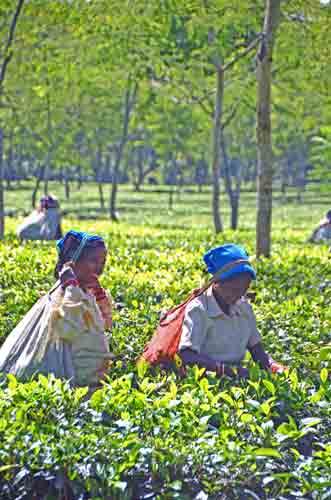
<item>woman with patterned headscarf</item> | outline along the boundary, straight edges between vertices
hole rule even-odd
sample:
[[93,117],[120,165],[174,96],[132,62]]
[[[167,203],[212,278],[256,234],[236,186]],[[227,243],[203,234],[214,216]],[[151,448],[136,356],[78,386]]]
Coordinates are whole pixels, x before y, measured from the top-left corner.
[[70,380],[73,385],[96,387],[104,377],[112,358],[105,330],[111,330],[112,325],[111,308],[111,299],[98,282],[105,266],[107,251],[103,239],[98,236],[71,230],[57,243],[58,259],[55,271],[58,281],[46,296],[38,301],[11,333],[0,350],[0,372],[12,373],[22,379],[26,379],[36,373],[49,374],[53,373],[56,377]]
[[38,208],[27,217],[18,228],[17,233],[18,237],[22,240],[55,240],[62,237],[61,221],[61,217],[58,200],[53,196],[48,195],[41,198]]

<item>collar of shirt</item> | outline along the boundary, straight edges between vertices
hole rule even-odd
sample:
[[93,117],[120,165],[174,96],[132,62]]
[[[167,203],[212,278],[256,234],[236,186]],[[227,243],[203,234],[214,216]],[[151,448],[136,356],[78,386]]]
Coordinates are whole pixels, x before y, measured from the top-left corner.
[[214,319],[223,317],[224,318],[238,316],[242,315],[241,314],[240,304],[243,299],[239,299],[233,306],[230,306],[230,312],[228,317],[218,304],[215,298],[211,287],[209,287],[206,292],[206,301],[208,316]]

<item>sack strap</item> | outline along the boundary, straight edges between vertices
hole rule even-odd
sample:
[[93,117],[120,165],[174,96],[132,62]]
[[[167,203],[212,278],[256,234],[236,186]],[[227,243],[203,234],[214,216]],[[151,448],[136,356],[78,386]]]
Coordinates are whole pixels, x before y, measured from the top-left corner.
[[164,316],[161,317],[160,321],[164,320],[167,316],[176,312],[177,310],[182,308],[197,297],[203,294],[214,282],[218,281],[220,276],[224,273],[234,268],[240,264],[249,264],[249,261],[246,259],[238,259],[225,265],[218,271],[213,276],[205,285],[200,288],[193,290],[191,294],[187,298],[186,300],[169,310],[165,312]]
[[62,281],[58,280],[49,291],[48,294],[49,295],[50,295],[55,291],[61,286],[61,282]]
[[250,264],[248,259],[237,259],[237,260],[230,262],[227,264],[226,264],[219,270],[213,275],[213,279],[216,280],[224,273],[234,268],[240,264]]
[[214,281],[213,277],[207,284],[200,288],[193,290],[190,295],[186,298],[186,300],[167,311],[164,314],[160,319],[160,322],[165,319],[166,319],[168,315],[175,313],[177,310],[181,309],[193,300],[204,293],[211,285]]

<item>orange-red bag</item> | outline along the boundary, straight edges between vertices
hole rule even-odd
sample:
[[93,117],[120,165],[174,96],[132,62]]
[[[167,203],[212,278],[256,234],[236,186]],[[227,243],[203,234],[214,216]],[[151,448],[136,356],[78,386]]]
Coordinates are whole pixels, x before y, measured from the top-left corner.
[[179,347],[186,306],[193,300],[204,292],[210,286],[210,282],[207,285],[201,288],[194,290],[191,294],[185,301],[169,310],[161,317],[157,328],[150,342],[145,347],[142,355],[139,361],[144,361],[152,365],[158,364],[158,363],[174,359]]
[[233,262],[228,263],[220,269],[204,287],[194,290],[191,294],[185,301],[166,312],[161,318],[158,327],[151,340],[146,346],[142,355],[138,362],[143,361],[153,365],[166,361],[174,360],[180,361],[176,356],[180,341],[186,306],[194,299],[202,294],[210,287],[212,283],[216,281],[221,274],[234,267],[239,263],[244,261],[240,259]]
[[[177,354],[180,341],[186,306],[193,300],[207,290],[214,280],[211,280],[208,284],[201,288],[195,289],[185,301],[169,310],[162,315],[156,330],[151,340],[145,347],[143,353],[137,362],[146,362],[151,365],[155,365],[175,360],[178,368],[182,365],[181,361]],[[270,368],[273,373],[281,373],[289,369],[270,358]]]

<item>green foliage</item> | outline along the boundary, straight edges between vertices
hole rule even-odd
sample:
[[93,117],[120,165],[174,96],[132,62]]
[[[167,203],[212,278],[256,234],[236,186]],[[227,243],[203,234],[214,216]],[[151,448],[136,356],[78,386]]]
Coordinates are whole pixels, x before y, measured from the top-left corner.
[[[83,228],[99,232],[105,237],[109,248],[108,264],[102,280],[120,306],[115,312],[111,348],[120,358],[114,365],[104,386],[89,398],[86,389],[73,390],[56,380],[41,377],[22,385],[13,377],[3,380],[0,392],[0,472],[0,489],[4,499],[30,498],[37,493],[45,500],[72,491],[74,498],[131,499],[153,497],[187,499],[200,497],[214,499],[222,495],[227,499],[248,498],[323,498],[330,490],[331,447],[330,362],[331,291],[328,281],[331,269],[326,248],[303,244],[304,230],[285,230],[276,219],[274,235],[274,257],[255,262],[258,273],[255,310],[266,348],[274,358],[290,366],[289,375],[272,375],[262,372],[247,358],[251,379],[232,383],[224,378],[220,384],[214,376],[202,377],[201,370],[192,367],[183,381],[174,375],[137,369],[134,362],[153,332],[160,312],[183,299],[191,289],[199,285],[203,268],[200,256],[204,250],[223,241],[234,241],[245,245],[251,254],[254,243],[251,230],[214,237],[211,230],[195,227],[191,229],[127,226],[87,220]],[[15,237],[9,233],[7,243],[1,245],[1,331],[5,337],[42,292],[52,283],[52,270],[56,255],[52,243],[26,243],[20,246]],[[292,224],[300,224],[299,214]]]
[[[141,379],[134,373],[111,379],[88,400],[84,389],[73,391],[65,384],[40,376],[36,381],[22,385],[11,376],[6,387],[1,391],[0,402],[2,416],[0,430],[3,445],[1,451],[2,490],[3,498],[27,498],[37,490],[45,498],[60,492],[68,484],[76,499],[87,493],[90,498],[140,498],[153,493],[159,498],[192,498],[204,491],[210,498],[215,498],[222,492],[226,498],[238,498],[239,493],[246,493],[248,498],[273,498],[282,494],[284,499],[298,492],[316,498],[329,488],[330,449],[323,437],[325,422],[329,416],[329,398],[325,393],[320,408],[311,403],[309,395],[315,385],[310,381],[303,381],[297,386],[284,376],[272,378],[263,374],[261,380],[245,384],[238,383],[231,387],[226,381],[220,389],[214,378],[202,379],[196,369],[191,369],[185,382],[179,382],[172,376],[157,376]],[[305,440],[310,441],[311,436],[314,440],[314,457],[305,457]],[[267,382],[276,388],[273,397],[265,386]],[[318,413],[321,418],[310,418]]]
[[325,126],[321,128],[316,136],[312,137],[312,143],[311,147],[312,153],[312,159],[316,165],[316,167],[312,173],[312,178],[322,178],[323,180],[325,190],[330,191],[330,186],[331,178],[329,165],[331,160],[331,126]]
[[[6,77],[4,103],[0,110],[0,121],[5,133],[4,156],[6,169],[19,168],[24,161],[29,162],[29,176],[37,166],[47,165],[46,175],[80,166],[86,174],[95,175],[92,166],[95,159],[96,141],[100,146],[104,162],[110,148],[119,142],[122,129],[122,105],[128,74],[140,85],[130,133],[143,142],[148,136],[148,144],[154,147],[164,166],[168,168],[167,157],[170,152],[179,160],[187,157],[210,160],[210,142],[215,92],[215,57],[225,64],[241,53],[261,30],[265,2],[217,0],[122,2],[115,0],[88,2],[81,0],[54,2],[35,1],[25,3],[20,19],[10,68]],[[304,153],[295,169],[302,170],[302,163],[311,161],[318,167],[317,176],[325,177],[328,157],[309,147],[312,137],[330,122],[329,74],[330,8],[314,0],[297,0],[283,4],[282,22],[274,58],[274,72],[273,141],[279,165],[284,164],[298,147]],[[227,74],[224,102],[224,120],[227,124],[225,136],[230,156],[240,158],[243,164],[255,162],[255,65],[254,52],[239,61]],[[1,2],[1,13],[4,20],[0,27],[1,34],[6,33],[13,8],[13,2]],[[286,182],[295,182],[295,176],[288,172]],[[131,145],[135,146],[135,139],[130,138]],[[130,177],[130,164],[127,169]]]

